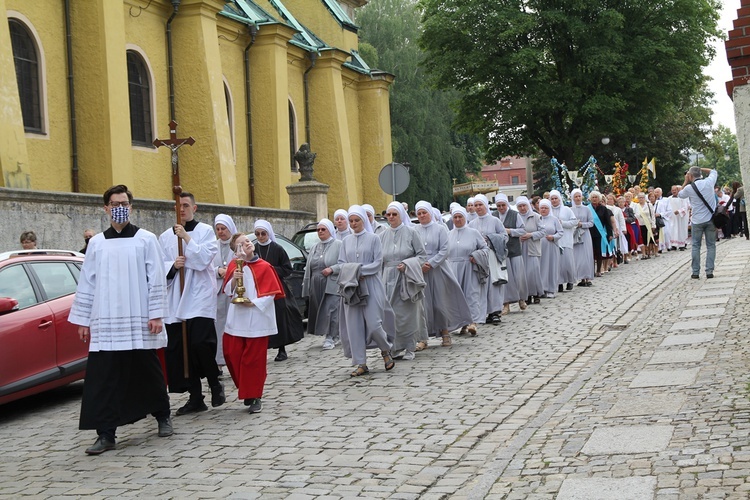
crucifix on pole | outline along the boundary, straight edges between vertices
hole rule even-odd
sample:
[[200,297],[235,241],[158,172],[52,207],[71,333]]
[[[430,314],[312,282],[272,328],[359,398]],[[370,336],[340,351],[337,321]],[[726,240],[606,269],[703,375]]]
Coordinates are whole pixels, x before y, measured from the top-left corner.
[[[182,188],[180,184],[178,156],[178,152],[179,148],[186,144],[192,146],[195,142],[194,137],[178,138],[176,131],[177,125],[176,121],[172,120],[169,122],[170,134],[170,139],[155,139],[152,144],[158,148],[163,146],[168,148],[171,152],[171,160],[173,184],[173,192],[175,200],[175,208],[177,224],[182,225],[180,209],[180,196],[182,193]],[[184,377],[188,379],[189,373],[189,361],[188,350],[187,327],[186,321],[182,320],[182,327],[183,353]],[[185,274],[184,267],[179,268],[180,286],[180,296],[184,291]],[[182,240],[178,237],[177,241],[178,255],[183,256]]]

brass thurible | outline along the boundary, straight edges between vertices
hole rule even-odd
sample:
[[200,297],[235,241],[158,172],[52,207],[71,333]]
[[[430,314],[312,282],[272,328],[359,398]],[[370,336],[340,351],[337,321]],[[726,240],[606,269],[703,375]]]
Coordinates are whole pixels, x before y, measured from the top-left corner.
[[[234,304],[238,304],[251,302],[251,300],[243,296],[246,290],[244,286],[244,282],[242,277],[238,277],[236,284],[236,290],[237,296],[230,301]],[[236,265],[238,270],[243,270],[244,260],[239,258],[235,259]]]

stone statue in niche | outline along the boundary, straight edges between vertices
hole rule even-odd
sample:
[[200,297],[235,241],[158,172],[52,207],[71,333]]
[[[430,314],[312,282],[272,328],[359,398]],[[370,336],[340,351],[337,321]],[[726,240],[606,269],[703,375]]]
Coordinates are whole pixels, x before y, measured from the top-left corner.
[[313,174],[313,165],[317,154],[310,151],[310,147],[308,143],[304,143],[294,155],[294,159],[298,164],[301,175],[300,182],[307,181],[314,181]]

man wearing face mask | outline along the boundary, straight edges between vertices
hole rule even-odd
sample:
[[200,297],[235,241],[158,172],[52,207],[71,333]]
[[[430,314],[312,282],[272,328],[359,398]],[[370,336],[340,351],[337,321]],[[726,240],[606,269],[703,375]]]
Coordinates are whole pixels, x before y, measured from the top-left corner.
[[[170,393],[190,393],[189,401],[175,412],[178,416],[207,410],[202,389],[201,378],[206,378],[211,391],[211,406],[220,407],[226,400],[223,386],[219,380],[220,371],[216,362],[217,338],[215,327],[216,311],[216,271],[213,261],[219,249],[212,226],[196,221],[194,217],[198,207],[192,194],[187,192],[181,192],[179,206],[182,224],[177,224],[163,232],[159,239],[165,261],[169,314],[165,321],[169,343],[165,352],[167,375]],[[183,320],[187,325],[188,378],[184,376]],[[180,269],[184,270],[184,288],[180,285],[181,274]],[[178,239],[183,247],[183,256],[178,253]]]
[[157,350],[168,345],[162,319],[167,316],[166,282],[162,255],[155,235],[128,222],[133,196],[123,184],[109,188],[103,195],[104,209],[111,220],[111,228],[92,237],[87,246],[87,255],[82,267],[75,297],[68,320],[77,326],[80,339],[90,347],[82,400],[79,429],[96,429],[98,437],[94,445],[85,450],[88,455],[97,455],[115,448],[116,427],[140,420],[150,413],[157,419],[159,437],[172,436],[169,399]]

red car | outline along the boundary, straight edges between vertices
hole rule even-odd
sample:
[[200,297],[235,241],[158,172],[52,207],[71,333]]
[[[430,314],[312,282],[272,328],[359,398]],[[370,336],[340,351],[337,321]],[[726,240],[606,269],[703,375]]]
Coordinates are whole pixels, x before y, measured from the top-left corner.
[[79,339],[76,326],[69,323],[67,319],[72,304],[84,255],[77,252],[58,250],[19,250],[19,251],[0,253],[0,404],[18,399],[83,379],[87,363],[88,345]]

